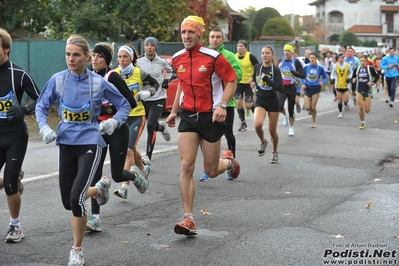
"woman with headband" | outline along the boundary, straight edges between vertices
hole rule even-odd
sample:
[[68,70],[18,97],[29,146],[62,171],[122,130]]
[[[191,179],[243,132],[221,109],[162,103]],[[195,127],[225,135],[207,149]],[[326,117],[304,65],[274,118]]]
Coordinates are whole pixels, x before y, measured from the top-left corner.
[[[110,149],[111,172],[113,180],[117,182],[127,181],[131,180],[136,183],[145,183],[144,177],[142,176],[140,171],[132,172],[124,169],[124,163],[126,159],[126,154],[129,138],[129,128],[126,123],[123,123],[120,128],[117,128],[111,135],[103,134],[103,139],[107,145],[103,148],[101,160],[92,184],[93,185],[101,179],[103,165],[106,157],[108,145]],[[110,66],[114,53],[112,44],[102,42],[95,45],[92,52],[92,65],[93,71],[115,86],[119,91],[129,102],[131,108],[135,108],[137,104],[127,86],[125,81],[121,78],[119,74],[112,70]],[[92,215],[88,216],[86,231],[101,232],[102,230],[100,216],[100,206],[95,199],[92,198],[91,205]],[[116,109],[114,105],[110,104],[108,100],[103,99],[101,114],[97,119],[100,122],[113,117],[116,113]]]
[[[284,56],[279,65],[282,76],[283,81],[284,89],[283,93],[280,93],[281,100],[281,111],[283,115],[283,125],[286,126],[289,124],[288,136],[295,136],[294,130],[294,126],[295,118],[294,110],[296,95],[296,88],[295,84],[299,78],[301,79],[305,78],[305,73],[303,69],[302,63],[295,57],[293,55],[295,51],[293,44],[285,44],[284,47]],[[286,99],[288,102],[288,111],[289,117],[287,122],[286,112],[284,106]]]
[[[145,125],[145,109],[142,100],[145,101],[154,95],[155,91],[159,88],[159,83],[146,72],[137,67],[137,62],[138,56],[133,46],[129,45],[124,45],[119,48],[118,53],[118,62],[119,66],[115,70],[125,81],[131,93],[137,102],[137,106],[133,109],[131,111],[127,119],[127,123],[129,127],[129,140],[127,154],[124,169],[131,170],[137,172],[141,172],[144,177],[144,182],[137,180],[134,184],[140,193],[145,193],[148,187],[149,183],[148,177],[150,172],[150,165],[143,165],[141,153],[137,151],[136,147]],[[114,191],[114,195],[126,199],[130,182],[126,180],[121,187]],[[151,89],[144,91],[142,90],[143,82],[149,82]]]

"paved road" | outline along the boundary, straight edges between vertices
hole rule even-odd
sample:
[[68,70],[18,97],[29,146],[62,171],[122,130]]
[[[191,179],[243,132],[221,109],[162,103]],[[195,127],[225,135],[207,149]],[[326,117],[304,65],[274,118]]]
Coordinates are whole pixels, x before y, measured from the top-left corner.
[[[198,236],[190,238],[174,234],[173,226],[181,217],[181,202],[178,184],[180,163],[176,147],[176,130],[172,129],[172,141],[166,143],[159,134],[151,172],[151,186],[143,196],[131,188],[127,201],[112,196],[108,204],[101,208],[103,232],[87,235],[84,241],[85,265],[267,265],[274,266],[297,265],[310,266],[338,264],[351,265],[399,265],[397,258],[399,227],[398,217],[399,135],[399,102],[390,109],[379,94],[373,99],[372,110],[366,117],[367,129],[360,132],[357,109],[353,107],[339,120],[336,104],[332,100],[332,94],[322,93],[319,103],[319,114],[316,129],[310,128],[310,117],[304,111],[297,115],[295,127],[296,137],[288,137],[288,128],[278,125],[280,161],[276,166],[269,163],[271,151],[269,146],[264,157],[256,156],[259,142],[253,129],[252,116],[248,118],[249,131],[237,133],[237,158],[241,164],[241,174],[236,181],[227,181],[224,175],[205,183],[197,182],[201,172],[202,159],[198,157],[196,171],[196,195],[194,217],[197,224]],[[45,145],[38,141],[29,143],[29,150],[24,167],[26,175],[21,218],[26,237],[20,244],[0,244],[0,265],[67,265],[72,239],[70,224],[70,212],[64,210],[61,203],[57,181],[57,148],[53,145]],[[4,193],[0,193],[0,222],[5,230],[9,222]],[[144,151],[144,135],[138,148]],[[201,213],[202,208],[211,214],[205,215]],[[118,184],[112,183],[111,190],[116,188]],[[236,118],[235,130],[240,126]],[[109,165],[104,170],[109,176]]]

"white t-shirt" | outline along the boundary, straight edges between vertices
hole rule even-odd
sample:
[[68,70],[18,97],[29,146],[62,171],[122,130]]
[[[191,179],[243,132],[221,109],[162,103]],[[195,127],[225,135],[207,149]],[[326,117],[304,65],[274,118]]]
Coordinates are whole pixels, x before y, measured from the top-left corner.
[[327,57],[324,58],[324,63],[323,67],[325,72],[330,73],[331,73],[332,69],[333,61],[332,62],[332,57],[329,58]]

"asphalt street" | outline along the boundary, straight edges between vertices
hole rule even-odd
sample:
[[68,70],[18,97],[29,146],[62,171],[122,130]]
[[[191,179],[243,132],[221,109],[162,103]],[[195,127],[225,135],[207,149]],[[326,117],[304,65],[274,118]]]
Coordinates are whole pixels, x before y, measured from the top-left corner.
[[[363,131],[358,129],[360,123],[356,108],[350,101],[350,110],[344,113],[343,119],[338,119],[337,105],[333,100],[332,93],[322,92],[318,105],[317,128],[311,128],[311,119],[305,110],[296,115],[295,137],[288,137],[288,128],[278,123],[280,160],[278,164],[270,164],[271,145],[262,158],[256,154],[260,143],[253,128],[253,113],[247,120],[248,132],[238,132],[240,122],[236,116],[237,159],[241,165],[241,173],[237,180],[228,181],[224,174],[207,182],[198,182],[202,169],[202,159],[199,152],[195,172],[196,193],[194,214],[198,235],[190,238],[174,234],[173,227],[182,217],[179,187],[180,159],[177,150],[177,129],[171,128],[172,140],[166,143],[159,132],[151,167],[150,186],[146,194],[140,194],[131,186],[127,201],[111,195],[109,202],[101,208],[103,233],[87,233],[84,241],[83,250],[87,266],[102,265],[235,265],[300,266],[337,265],[399,265],[397,257],[399,249],[399,203],[398,198],[399,184],[399,100],[392,109],[386,103],[382,92],[376,94],[372,102],[372,110],[366,117],[367,128]],[[0,243],[0,265],[67,265],[72,241],[72,235],[70,223],[71,212],[63,210],[58,185],[57,162],[58,150],[54,143],[47,145],[39,141],[30,141],[26,158],[23,168],[26,174],[24,179],[25,191],[22,197],[21,221],[26,237],[21,243],[15,244]],[[0,196],[0,227],[6,232],[9,220],[5,194],[2,190]],[[145,132],[140,141],[139,150],[144,151],[146,136]],[[110,176],[109,163],[104,166],[104,174]],[[266,119],[265,124],[265,135],[270,144]],[[112,182],[111,192],[119,185]],[[226,142],[223,138],[222,148],[226,147]]]

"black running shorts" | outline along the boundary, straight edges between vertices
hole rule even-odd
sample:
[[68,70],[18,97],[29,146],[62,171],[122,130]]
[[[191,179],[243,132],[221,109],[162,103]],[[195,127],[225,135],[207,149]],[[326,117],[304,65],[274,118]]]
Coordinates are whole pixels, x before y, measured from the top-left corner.
[[202,113],[196,113],[188,111],[182,109],[179,114],[181,119],[178,128],[178,133],[187,132],[195,132],[199,134],[201,138],[209,142],[216,142],[225,134],[227,127],[225,123],[216,122],[212,122],[212,118],[213,114],[212,112]]

